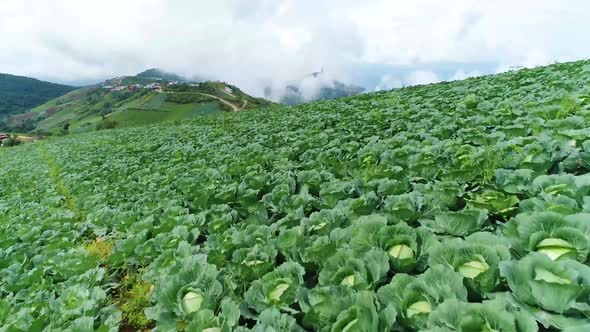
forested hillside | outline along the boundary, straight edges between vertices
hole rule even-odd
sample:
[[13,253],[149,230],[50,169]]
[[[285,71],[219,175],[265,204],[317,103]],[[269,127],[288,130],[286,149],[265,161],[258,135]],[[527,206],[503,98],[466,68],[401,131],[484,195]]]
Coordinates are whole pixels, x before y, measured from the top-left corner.
[[46,82],[31,78],[0,73],[0,120],[4,117],[28,111],[33,108],[48,101],[75,89],[74,87]]

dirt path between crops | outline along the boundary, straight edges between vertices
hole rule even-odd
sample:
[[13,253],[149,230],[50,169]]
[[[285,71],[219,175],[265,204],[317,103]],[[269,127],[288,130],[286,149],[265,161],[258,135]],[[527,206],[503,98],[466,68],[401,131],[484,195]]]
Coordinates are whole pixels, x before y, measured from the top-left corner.
[[247,100],[242,101],[244,102],[242,106],[240,107],[239,111],[243,110],[246,106],[247,106],[248,102]]
[[235,105],[219,97],[210,94],[202,93],[198,93],[202,95],[203,95],[216,99],[232,108],[233,112],[237,112],[240,111],[240,108],[239,108]]
[[221,90],[219,90],[226,94],[230,96],[235,98],[236,96],[228,92],[223,89]]

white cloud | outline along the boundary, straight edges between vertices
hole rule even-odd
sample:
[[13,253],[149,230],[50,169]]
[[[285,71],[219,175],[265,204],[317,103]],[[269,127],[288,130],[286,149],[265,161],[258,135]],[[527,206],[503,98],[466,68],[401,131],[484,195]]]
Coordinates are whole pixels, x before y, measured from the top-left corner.
[[[506,67],[517,65],[527,66],[590,57],[590,47],[585,32],[590,30],[590,1],[571,0],[566,3],[551,0],[487,1],[451,0],[447,1],[423,0],[410,1],[392,0],[238,0],[197,1],[189,0],[92,0],[86,1],[64,0],[0,1],[0,71],[62,81],[95,80],[122,74],[132,74],[152,66],[189,75],[200,74],[232,82],[252,93],[262,95],[262,88],[268,84],[280,85],[324,67],[338,77],[347,78],[347,67],[357,64],[379,64],[424,66],[423,70],[402,79],[423,83],[444,77],[427,66],[438,63],[477,63],[490,62]],[[398,84],[383,82],[384,86]]]
[[465,72],[464,70],[460,69],[458,70],[457,70],[453,76],[449,79],[450,81],[461,80],[468,78],[480,76],[482,75],[479,71],[475,71]]
[[534,54],[544,54],[553,60],[566,60],[590,56],[590,45],[585,42],[585,33],[590,27],[590,16],[587,11],[590,7],[590,3],[582,0],[571,0],[566,2],[527,0],[472,1],[466,0],[436,1],[418,0],[409,2],[393,1],[376,1],[375,5],[363,6],[352,18],[367,39],[367,46],[363,57],[368,61],[395,64],[410,64],[442,61],[451,62],[464,62],[493,61],[523,64]]
[[416,70],[418,71],[411,72],[406,78],[405,82],[409,85],[417,85],[434,83],[439,82],[441,81],[437,74],[431,71],[420,70]]
[[374,90],[377,91],[384,90],[388,90],[402,87],[403,85],[402,81],[394,76],[390,74],[386,74],[382,76],[380,81],[378,85],[376,86]]

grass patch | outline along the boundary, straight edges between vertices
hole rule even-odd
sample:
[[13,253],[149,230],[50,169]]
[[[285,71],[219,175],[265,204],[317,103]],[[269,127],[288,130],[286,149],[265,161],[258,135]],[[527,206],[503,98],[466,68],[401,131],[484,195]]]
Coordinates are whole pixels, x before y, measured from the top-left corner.
[[142,280],[139,274],[126,274],[121,281],[120,291],[117,300],[118,304],[123,316],[122,328],[123,330],[146,331],[154,327],[155,322],[148,319],[144,313],[144,309],[151,306],[149,299],[149,295],[153,286]]
[[77,201],[75,197],[71,195],[69,188],[66,186],[60,178],[61,169],[47,149],[45,145],[41,145],[41,153],[47,164],[49,168],[48,174],[54,183],[55,184],[57,193],[62,196],[65,200],[64,207],[75,213],[80,219],[83,215],[77,208]]
[[167,95],[166,100],[167,102],[179,104],[184,104],[201,103],[205,102],[214,101],[214,98],[198,93],[184,92],[180,92],[178,93],[172,93]]
[[86,245],[85,248],[89,251],[90,255],[100,258],[102,262],[106,262],[108,258],[111,254],[113,250],[114,244],[113,240],[97,237],[96,239]]

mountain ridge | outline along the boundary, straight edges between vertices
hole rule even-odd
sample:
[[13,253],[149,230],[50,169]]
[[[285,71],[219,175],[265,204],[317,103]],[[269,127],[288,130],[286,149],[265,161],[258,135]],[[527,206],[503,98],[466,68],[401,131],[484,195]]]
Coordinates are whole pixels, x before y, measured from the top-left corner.
[[185,77],[176,73],[168,72],[158,68],[151,68],[135,75],[135,77],[138,77],[167,80],[170,81],[187,82],[192,81]]
[[4,73],[0,73],[0,119],[9,116],[25,112],[50,100],[65,94],[76,89],[76,87],[55,83],[45,81],[30,77],[15,75]]

